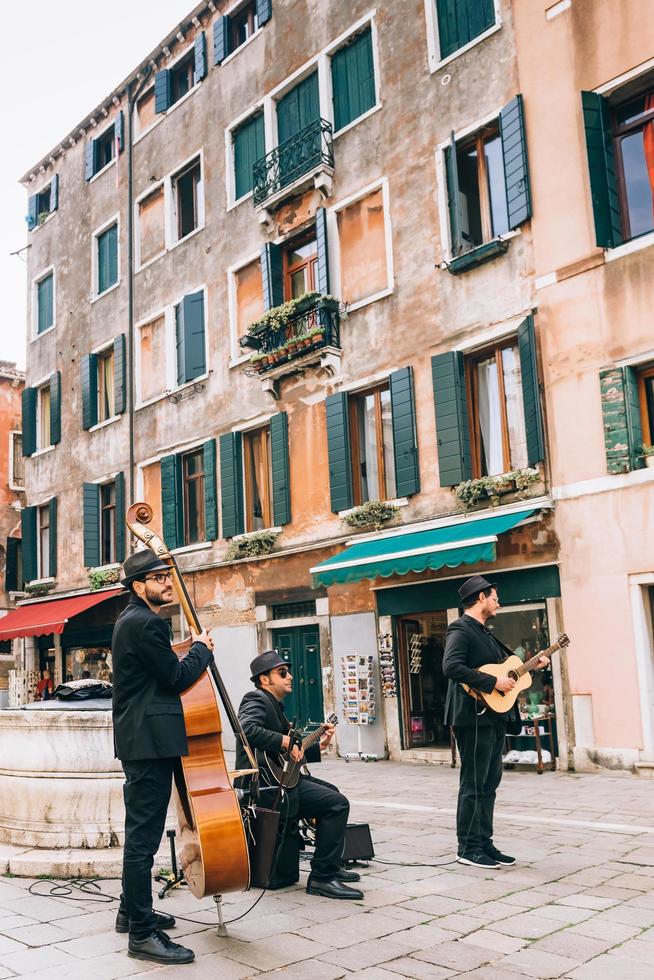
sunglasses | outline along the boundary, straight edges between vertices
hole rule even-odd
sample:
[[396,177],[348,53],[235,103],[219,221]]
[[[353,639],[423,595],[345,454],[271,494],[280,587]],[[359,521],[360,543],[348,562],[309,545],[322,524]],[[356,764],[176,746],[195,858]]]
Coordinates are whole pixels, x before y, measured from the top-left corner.
[[146,576],[145,581],[156,581],[160,585],[164,585],[168,580],[172,581],[172,572],[168,572],[164,573],[160,573],[154,574],[150,576]]
[[275,672],[279,674],[279,676],[283,679],[287,677],[290,673],[290,669],[286,667],[282,667],[275,669]]

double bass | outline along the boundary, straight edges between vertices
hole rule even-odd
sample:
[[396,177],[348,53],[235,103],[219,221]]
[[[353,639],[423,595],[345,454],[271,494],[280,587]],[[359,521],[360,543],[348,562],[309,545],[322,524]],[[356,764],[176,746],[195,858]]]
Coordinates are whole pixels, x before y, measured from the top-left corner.
[[[181,698],[188,745],[188,755],[181,757],[175,770],[174,791],[179,826],[180,862],[189,889],[196,898],[248,889],[250,885],[250,861],[246,828],[239,792],[233,788],[232,781],[235,777],[248,775],[258,785],[258,767],[216,665],[213,661],[197,681],[181,694]],[[153,511],[149,504],[141,502],[132,505],[127,512],[126,523],[133,535],[153,550],[162,561],[169,565],[182,611],[191,629],[198,634],[202,627],[175,559],[161,538],[147,525],[152,521]],[[222,744],[222,723],[219,700],[222,704],[236,737],[242,742],[252,769],[228,771]],[[191,638],[173,644],[173,649],[180,659],[189,651]],[[256,788],[251,795],[256,798]]]

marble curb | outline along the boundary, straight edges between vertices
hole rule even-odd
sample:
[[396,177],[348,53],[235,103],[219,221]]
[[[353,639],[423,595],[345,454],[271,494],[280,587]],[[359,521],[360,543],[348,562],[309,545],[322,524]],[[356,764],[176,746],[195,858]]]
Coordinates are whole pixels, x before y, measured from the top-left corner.
[[[29,848],[4,844],[0,844],[0,874],[31,878],[46,876],[60,879],[75,878],[119,878],[122,870],[122,848],[90,849],[57,849]],[[161,868],[170,868],[170,851],[166,848],[162,848],[155,857],[154,874]]]

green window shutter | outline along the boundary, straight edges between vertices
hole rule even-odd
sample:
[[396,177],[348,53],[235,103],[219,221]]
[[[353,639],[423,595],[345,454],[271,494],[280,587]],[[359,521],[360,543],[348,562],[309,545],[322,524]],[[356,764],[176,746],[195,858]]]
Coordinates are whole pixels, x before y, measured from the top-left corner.
[[114,135],[117,146],[118,152],[122,153],[124,149],[124,114],[121,109],[116,116],[114,126]]
[[440,55],[442,60],[493,26],[495,22],[495,12],[493,0],[436,0]]
[[41,334],[54,324],[54,276],[52,273],[37,283],[37,333]]
[[582,107],[585,131],[591,193],[597,245],[606,248],[616,247],[623,242],[614,152],[611,130],[610,108],[607,99],[593,92],[581,91]]
[[282,250],[279,245],[268,242],[263,247],[261,253],[261,268],[264,304],[265,311],[282,304],[284,300],[283,287],[283,273]]
[[18,591],[22,589],[22,577],[20,568],[21,564],[21,539],[14,537],[6,538],[5,592]]
[[331,63],[334,117],[334,127],[336,131],[344,127],[374,106],[376,101],[371,29],[367,29],[352,41],[333,55]]
[[187,294],[177,308],[176,340],[177,356],[177,384],[181,385],[203,375],[206,371],[204,300],[204,292],[201,290],[193,294]]
[[27,458],[36,452],[36,426],[37,404],[37,389],[29,387],[23,390],[22,397],[22,455]]
[[114,338],[113,346],[114,360],[114,411],[116,415],[122,414],[126,410],[127,404],[126,365],[126,343],[124,334],[121,334]]
[[532,467],[544,459],[544,438],[542,416],[540,404],[540,394],[537,361],[537,347],[533,317],[530,315],[519,327],[517,336],[521,369],[522,390],[524,410],[528,459],[528,464]]
[[218,539],[218,523],[216,477],[216,442],[214,438],[203,443],[204,480],[205,537],[208,542]]
[[447,189],[447,196],[450,226],[451,246],[451,255],[455,256],[461,253],[463,249],[462,226],[462,218],[461,211],[455,135],[452,131],[450,143],[446,148],[444,154]]
[[[98,484],[90,483],[83,483],[83,527],[84,565],[88,568],[95,568],[101,564],[100,545],[100,489]],[[118,521],[118,516],[116,512],[116,525]]]
[[194,83],[196,84],[206,76],[207,72],[206,38],[204,32],[199,32],[196,37],[194,43]]
[[272,0],[257,0],[256,5],[258,27],[261,27],[271,19],[272,15]]
[[48,573],[50,577],[56,578],[57,572],[57,497],[50,499],[48,503],[49,513],[49,562]]
[[50,213],[51,213],[58,209],[59,187],[59,174],[54,174],[51,179],[50,186]]
[[33,506],[23,508],[21,515],[22,551],[23,573],[23,580],[27,583],[37,578],[37,508]]
[[168,109],[171,103],[172,96],[171,73],[169,69],[164,69],[155,73],[155,113],[163,113]]
[[163,539],[170,550],[180,547],[184,540],[183,517],[183,496],[181,463],[180,456],[173,454],[161,458],[161,480]]
[[94,353],[82,357],[81,362],[82,411],[82,426],[84,430],[88,430],[98,422],[97,402],[97,357]]
[[36,227],[38,219],[37,209],[38,205],[37,195],[33,195],[28,197],[28,207],[27,222],[28,230],[32,230]]
[[220,465],[222,528],[223,538],[229,538],[244,532],[243,497],[243,477],[242,438],[240,432],[230,432],[220,436]]
[[322,207],[316,208],[316,233],[317,247],[316,286],[317,291],[324,295],[329,295],[330,291],[329,266],[328,245],[327,216],[326,209]]
[[123,472],[119,472],[116,476],[115,481],[115,523],[116,545],[116,562],[124,562],[126,551],[126,530],[125,517],[126,513],[125,498],[125,478]]
[[270,421],[271,458],[272,476],[273,514],[274,525],[278,526],[290,523],[291,519],[288,421],[286,412],[280,412],[273,416]]
[[607,471],[611,474],[623,473],[642,467],[643,461],[640,456],[642,444],[642,430],[638,394],[637,375],[631,367],[622,368],[616,367],[600,371],[600,383],[607,465]]
[[252,190],[253,186],[253,165],[265,155],[264,115],[260,113],[248,120],[233,133],[235,183],[235,198],[239,199]]
[[519,94],[500,111],[500,132],[503,160],[509,227],[514,230],[531,217],[532,212],[524,115],[523,95]]
[[277,108],[278,144],[282,143],[303,130],[311,123],[320,118],[319,101],[318,74],[316,70],[296,86],[278,101]]
[[50,429],[51,445],[57,445],[61,440],[61,374],[58,370],[50,376],[49,389],[50,387]]
[[415,400],[412,367],[407,367],[391,373],[389,380],[391,400],[394,458],[395,466],[396,492],[398,497],[410,496],[420,491],[420,484],[416,424]]
[[326,397],[326,416],[331,508],[334,514],[353,507],[352,474],[348,411],[348,397],[346,392],[338,392]]
[[97,148],[95,139],[87,140],[85,147],[84,170],[85,180],[88,181],[94,176],[97,168]]
[[213,66],[221,64],[230,52],[230,20],[227,14],[219,17],[214,21],[213,28]]
[[98,293],[102,293],[118,281],[118,233],[117,224],[114,224],[97,238],[98,286]]
[[432,357],[432,374],[439,467],[440,486],[449,487],[471,478],[470,437],[465,385],[463,355],[455,350]]

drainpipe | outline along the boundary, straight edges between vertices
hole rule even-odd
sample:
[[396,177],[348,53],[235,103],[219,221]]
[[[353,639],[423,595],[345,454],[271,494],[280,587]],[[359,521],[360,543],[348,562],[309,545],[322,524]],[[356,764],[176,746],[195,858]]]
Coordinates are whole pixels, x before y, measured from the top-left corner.
[[[126,89],[128,102],[127,121],[127,153],[128,175],[127,247],[128,317],[127,370],[129,431],[129,465],[128,496],[129,504],[134,503],[135,487],[134,420],[134,390],[135,386],[134,369],[134,202],[133,179],[134,111],[137,101],[151,74],[151,66],[146,66],[143,77],[139,81],[135,79],[129,82]],[[133,549],[133,542],[130,534],[130,553]]]

